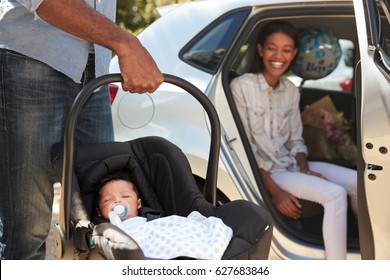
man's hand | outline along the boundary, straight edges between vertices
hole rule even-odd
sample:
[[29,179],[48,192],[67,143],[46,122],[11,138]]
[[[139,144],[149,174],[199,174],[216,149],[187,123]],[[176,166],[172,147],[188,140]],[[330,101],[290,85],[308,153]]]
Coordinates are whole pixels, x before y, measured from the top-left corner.
[[142,93],[147,92],[151,93],[155,91],[163,81],[163,76],[157,66],[153,59],[147,51],[141,44],[136,37],[133,37],[131,42],[123,52],[118,52],[118,57],[119,65],[123,80],[122,87],[124,91],[128,91],[136,93]]
[[153,59],[135,36],[120,27],[113,22],[90,7],[84,1],[76,0],[44,0],[36,11],[41,18],[50,24],[59,28],[75,36],[85,40],[102,46],[112,50],[118,55],[120,70],[124,81],[122,86],[125,91],[138,92],[136,93],[154,92],[163,81],[163,77],[161,73]]

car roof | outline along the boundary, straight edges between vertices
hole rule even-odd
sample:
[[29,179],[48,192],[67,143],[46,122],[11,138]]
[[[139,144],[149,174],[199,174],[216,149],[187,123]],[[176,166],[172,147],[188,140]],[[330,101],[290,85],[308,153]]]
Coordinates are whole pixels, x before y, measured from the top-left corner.
[[157,8],[160,16],[164,16],[175,10],[177,8],[184,8],[184,10],[187,5],[193,11],[198,10],[204,12],[204,16],[211,15],[217,16],[222,14],[228,11],[235,9],[260,5],[296,4],[301,6],[304,2],[309,3],[321,2],[330,4],[331,3],[350,3],[354,0],[330,0],[326,1],[322,0],[194,0],[196,1],[186,2],[164,6]]
[[[343,1],[337,0],[230,0],[207,0],[203,1],[194,1],[165,7],[159,11],[164,15],[138,35],[139,39],[157,61],[161,70],[167,73],[186,72],[190,73],[191,69],[180,63],[178,55],[183,47],[214,21],[220,18],[225,14],[231,11],[243,8],[250,10],[263,8],[270,9],[276,8],[281,9],[281,14],[286,13],[284,7],[288,7],[296,11],[305,10],[301,8],[312,6],[307,4],[316,4],[318,12],[318,4],[325,7],[339,5],[352,7],[352,0]],[[352,26],[353,18],[348,19],[348,22],[340,22],[340,18],[336,21],[329,19],[334,17],[332,12],[328,17],[319,18],[314,21],[310,22],[314,27],[319,25],[336,31],[345,33],[346,28]],[[302,17],[290,17],[293,24],[299,28],[306,25],[309,22]],[[346,27],[338,31],[340,25]],[[209,75],[206,73],[201,73],[198,75]],[[305,13],[311,13],[309,8]],[[352,32],[350,36],[355,36]],[[339,38],[349,38],[343,36]],[[258,24],[256,28],[261,27]]]
[[[290,7],[299,6],[303,7],[307,4],[312,3],[323,3],[324,5],[341,4],[352,4],[353,0],[284,0],[200,0],[196,1],[187,2],[160,7],[159,11],[162,15],[155,23],[166,20],[171,22],[167,25],[174,26],[176,35],[185,34],[192,38],[195,32],[197,32],[224,14],[230,11],[242,8],[265,7],[269,7],[283,5],[287,5]],[[181,32],[180,29],[185,27],[185,31]],[[174,40],[180,41],[180,37]],[[183,16],[184,14],[188,14],[188,16]]]

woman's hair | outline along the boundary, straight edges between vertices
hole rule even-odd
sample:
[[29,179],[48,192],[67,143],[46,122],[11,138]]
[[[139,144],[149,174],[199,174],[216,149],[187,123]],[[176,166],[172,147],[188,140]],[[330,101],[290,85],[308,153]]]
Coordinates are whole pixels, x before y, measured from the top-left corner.
[[[293,39],[294,44],[294,48],[299,49],[299,41],[298,32],[293,25],[286,21],[272,21],[263,26],[258,34],[256,42],[256,47],[259,43],[263,46],[268,36],[269,36],[275,33],[283,33]],[[263,61],[258,53],[257,46],[255,49],[255,57],[252,72],[263,72]],[[295,60],[295,57],[287,70],[288,71]]]

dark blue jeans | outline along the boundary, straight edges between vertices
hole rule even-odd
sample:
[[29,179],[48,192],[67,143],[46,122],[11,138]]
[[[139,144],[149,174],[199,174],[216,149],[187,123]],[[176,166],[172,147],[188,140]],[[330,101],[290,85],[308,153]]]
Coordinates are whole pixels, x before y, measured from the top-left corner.
[[[51,225],[54,179],[50,161],[50,151],[54,143],[62,142],[65,121],[70,107],[75,97],[85,83],[94,78],[94,58],[90,58],[84,74],[82,83],[78,84],[45,64],[15,52],[0,49],[0,259],[45,259],[45,243]],[[83,109],[77,122],[76,143],[104,142],[113,140],[113,128],[108,91],[107,87],[102,87],[91,99]]]

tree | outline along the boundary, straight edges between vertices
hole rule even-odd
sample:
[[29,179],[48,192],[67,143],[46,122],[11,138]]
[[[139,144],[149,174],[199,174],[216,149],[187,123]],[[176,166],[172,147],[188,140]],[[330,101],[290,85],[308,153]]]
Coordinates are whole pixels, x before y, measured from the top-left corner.
[[155,21],[159,16],[156,7],[163,6],[178,3],[192,1],[190,0],[117,0],[117,18],[116,20],[117,24],[135,34],[139,33],[141,31],[146,27]]

